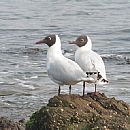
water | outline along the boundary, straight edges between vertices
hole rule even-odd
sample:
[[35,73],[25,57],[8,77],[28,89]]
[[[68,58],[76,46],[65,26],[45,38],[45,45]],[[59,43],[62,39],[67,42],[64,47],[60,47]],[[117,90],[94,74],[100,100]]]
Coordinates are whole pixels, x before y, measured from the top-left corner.
[[[95,2],[94,0],[89,1],[83,0],[60,0],[62,1],[54,0],[49,1],[41,0],[1,0],[0,3],[0,63],[0,116],[7,116],[13,119],[27,118],[36,110],[47,103],[49,98],[50,98],[57,94],[58,86],[55,84],[48,78],[46,70],[46,60],[47,46],[42,45],[35,45],[35,42],[49,34],[59,34],[62,41],[62,47],[64,55],[69,58],[73,58],[76,46],[67,44],[69,40],[73,40],[81,34],[89,35],[92,40],[93,44],[93,50],[97,51],[102,56],[106,66],[107,76],[110,83],[103,87],[99,86],[98,90],[105,93],[107,96],[111,97],[115,96],[118,100],[119,99],[123,100],[130,104],[130,43],[130,19],[129,15],[130,3],[126,0],[123,1],[119,0],[115,0],[111,1],[105,0],[103,1],[99,0]],[[82,94],[82,89],[81,83],[72,87],[72,93],[77,93]],[[62,86],[62,93],[68,93],[68,86]],[[88,84],[87,91],[94,91],[94,87]]]

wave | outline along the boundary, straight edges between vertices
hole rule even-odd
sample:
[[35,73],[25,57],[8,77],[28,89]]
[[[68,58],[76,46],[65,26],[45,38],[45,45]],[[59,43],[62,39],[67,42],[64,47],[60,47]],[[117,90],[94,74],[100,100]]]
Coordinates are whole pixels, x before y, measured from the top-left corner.
[[19,86],[33,90],[37,89],[32,85],[22,83],[18,83]]
[[29,82],[25,80],[21,80],[21,79],[16,78],[14,79],[17,83],[17,85],[22,86],[20,87],[27,88],[33,90],[37,89],[31,84],[29,84]]
[[0,50],[0,53],[7,54],[13,54],[11,55],[15,54],[13,55],[18,54],[28,55],[31,54],[33,55],[34,54],[41,54],[39,53],[46,54],[47,52],[47,50],[38,48],[30,48],[26,47],[28,48],[24,47],[26,48],[12,48],[4,50]]
[[118,63],[117,62],[118,65],[122,64],[120,65],[125,64],[130,64],[130,57],[122,55],[116,54],[104,54],[100,56],[104,59],[102,60],[111,61],[117,61]]
[[[117,65],[130,64],[130,57],[119,54],[102,54],[101,56],[105,62],[106,61],[110,62],[108,61],[113,62],[118,62],[116,63]],[[64,54],[63,52],[64,56],[72,60],[74,60],[74,54],[71,52],[64,52]]]
[[[4,54],[15,55],[42,55],[42,59],[43,57],[46,58],[47,50],[46,48],[43,49],[35,47],[34,48],[32,47],[24,47],[20,48],[11,48],[3,50],[0,50],[0,53]],[[100,56],[104,59],[102,60],[111,61],[118,61],[118,64],[130,64],[130,52],[129,50],[125,51],[117,50],[116,51],[115,55],[114,53],[108,54],[103,54]],[[66,49],[62,50],[64,56],[66,56],[66,57],[71,59],[74,60],[74,51],[76,51],[72,49],[68,50],[64,50]]]
[[128,28],[120,30],[125,33],[130,33],[130,29]]

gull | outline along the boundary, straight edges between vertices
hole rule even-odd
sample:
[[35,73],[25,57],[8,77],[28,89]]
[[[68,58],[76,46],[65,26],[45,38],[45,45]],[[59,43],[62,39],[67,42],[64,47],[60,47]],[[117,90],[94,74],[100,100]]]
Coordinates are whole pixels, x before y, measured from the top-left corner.
[[[85,35],[83,35],[79,36],[75,41],[70,42],[70,44],[75,44],[79,47],[78,48],[75,53],[75,60],[83,70],[85,72],[89,75],[93,75],[94,77],[95,81],[92,83],[95,83],[95,90],[94,94],[96,94],[96,85],[99,84],[107,84],[108,82],[107,77],[106,79],[106,74],[105,67],[104,63],[100,55],[92,50],[92,43],[90,37]],[[83,82],[84,90],[85,88],[85,82]],[[95,74],[96,76],[94,76]],[[95,78],[96,77],[96,80]]]
[[59,85],[58,94],[59,96],[60,94],[61,89],[60,86],[63,85],[70,85],[69,88],[69,92],[71,95],[71,85],[73,85],[79,82],[84,81],[89,82],[87,81],[93,80],[92,78],[88,78],[87,75],[80,67],[76,62],[71,60],[71,59],[66,58],[62,53],[61,47],[61,43],[60,39],[58,35],[48,35],[43,39],[37,42],[36,43],[36,44],[40,44],[43,43],[48,45],[49,47],[48,51],[47,52],[47,69],[48,75],[51,80]]

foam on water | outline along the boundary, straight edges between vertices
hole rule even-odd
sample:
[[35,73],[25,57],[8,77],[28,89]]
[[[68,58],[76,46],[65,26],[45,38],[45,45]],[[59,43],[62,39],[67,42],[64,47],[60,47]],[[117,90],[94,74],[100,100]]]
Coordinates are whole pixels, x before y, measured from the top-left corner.
[[36,88],[32,85],[30,85],[22,83],[18,83],[19,86],[30,89],[35,90]]

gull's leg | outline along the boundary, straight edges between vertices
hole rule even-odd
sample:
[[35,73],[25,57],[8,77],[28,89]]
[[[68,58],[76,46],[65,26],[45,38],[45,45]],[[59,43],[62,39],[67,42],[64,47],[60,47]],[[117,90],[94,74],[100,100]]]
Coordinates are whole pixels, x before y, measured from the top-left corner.
[[83,97],[85,94],[85,81],[83,81]]
[[97,85],[95,83],[95,90],[94,95],[96,95],[96,94],[97,89],[96,91],[97,87],[96,89]]
[[71,94],[71,84],[69,87],[69,94]]
[[[97,84],[95,82],[95,88],[94,95],[98,94],[97,93]],[[97,71],[97,80],[99,80],[99,73],[101,73]]]
[[59,84],[58,95],[59,97],[60,95],[60,93],[61,89]]

